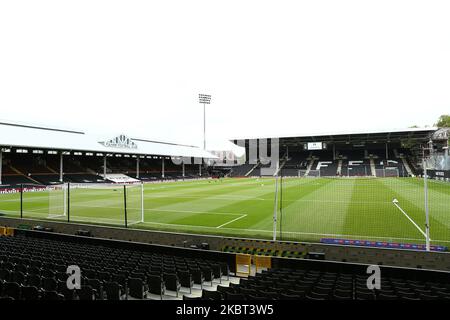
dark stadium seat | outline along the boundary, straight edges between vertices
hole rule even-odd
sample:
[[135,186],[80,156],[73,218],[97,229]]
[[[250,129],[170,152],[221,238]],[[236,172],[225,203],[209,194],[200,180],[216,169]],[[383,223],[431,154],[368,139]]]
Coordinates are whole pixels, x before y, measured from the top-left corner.
[[230,271],[229,266],[225,263],[220,263],[221,270],[223,274],[223,275],[227,277],[227,280],[229,280]]
[[166,290],[175,291],[176,293],[177,298],[178,296],[181,285],[178,277],[177,274],[172,274],[164,273],[163,277],[166,288]]
[[0,269],[0,280],[6,281],[10,281],[11,279],[11,271],[7,269]]
[[216,289],[219,292],[223,294],[228,293],[234,293],[236,292],[235,288],[231,287],[227,287],[219,285],[218,285]]
[[222,300],[222,295],[220,292],[216,291],[212,291],[203,289],[202,292],[202,299],[205,300]]
[[259,291],[259,296],[266,298],[268,300],[277,300],[279,298],[279,294],[277,292],[273,291]]
[[0,301],[13,301],[16,300],[12,297],[8,296],[3,296],[5,297],[0,297]]
[[53,278],[44,278],[44,276],[41,280],[41,286],[44,290],[49,291],[56,291],[57,287],[57,281]]
[[128,288],[129,290],[128,295],[133,298],[138,299],[144,299],[144,284],[142,280],[143,279],[133,278],[129,278],[128,281]]
[[202,289],[203,287],[203,283],[205,279],[203,275],[202,270],[198,269],[192,269],[190,271],[192,275],[193,280],[195,284],[200,284],[201,286]]
[[294,288],[296,289],[291,289],[287,291],[287,294],[290,295],[298,296],[302,299],[304,299],[309,291],[310,290],[304,290],[304,291],[297,287]]
[[284,300],[300,300],[301,297],[300,296],[285,294],[280,294],[279,297],[279,299]]
[[5,282],[3,285],[3,295],[5,295],[14,298],[15,300],[19,300],[21,295],[21,287],[18,283],[14,282]]
[[95,290],[96,295],[96,299],[103,299],[103,286],[102,281],[101,281],[98,279],[87,279],[87,284]]
[[212,269],[209,267],[203,266],[205,267],[201,267],[201,269],[204,279],[203,281],[208,282],[210,282],[210,286],[212,286],[213,278],[214,280],[214,275]]
[[162,295],[164,295],[165,291],[165,283],[161,276],[150,275],[148,278],[148,289],[149,293],[160,295],[161,300],[162,299]]
[[12,273],[11,280],[14,282],[21,283],[25,283],[25,281],[26,277],[24,273],[20,271],[15,271]]
[[28,270],[28,269],[27,265],[20,263],[18,264],[16,264],[15,269],[16,273],[18,271],[24,273],[22,274],[27,274]]
[[78,296],[79,300],[87,300],[89,301],[96,300],[96,290],[94,289],[89,285],[83,285],[82,284],[81,289],[76,290],[76,295]]
[[178,275],[180,282],[181,287],[185,288],[189,288],[189,292],[192,293],[192,287],[194,284],[194,282],[192,276],[189,271],[178,271]]
[[112,276],[112,280],[113,282],[117,282],[122,288],[126,288],[127,286],[127,276],[123,274],[122,274],[117,273]]
[[109,282],[111,280],[111,276],[108,272],[100,271],[98,272],[97,273],[97,279],[103,282]]
[[202,300],[202,297],[191,297],[184,295],[183,296],[183,300]]
[[249,300],[262,301],[270,300],[272,299],[262,296],[254,296],[250,295],[245,298]]
[[41,277],[46,278],[51,278],[51,279],[55,278],[55,272],[51,269],[53,269],[53,266],[43,266],[43,268],[41,272]]
[[62,281],[58,280],[57,283],[58,283],[57,288],[57,293],[63,295],[65,300],[74,300],[74,298],[75,290],[68,289],[66,281]]
[[358,300],[375,300],[375,293],[366,291],[368,292],[357,291],[355,294],[355,299]]
[[[246,295],[239,293],[235,293],[227,292],[225,295],[226,300],[246,300]],[[251,297],[253,296],[248,296]],[[253,299],[256,300],[258,299]]]
[[121,300],[122,294],[122,290],[120,285],[116,282],[109,282],[104,284],[104,290],[106,297],[107,300]]
[[55,291],[47,291],[45,290],[41,296],[40,299],[43,300],[64,300],[64,296],[60,294],[59,294]]
[[223,276],[222,270],[220,264],[213,264],[212,263],[211,268],[213,275],[214,279],[219,279],[219,282],[222,283],[222,274]]
[[41,287],[41,277],[39,275],[35,274],[29,274],[26,281],[28,285],[35,286],[39,288]]
[[39,300],[40,293],[37,287],[31,286],[23,286],[21,292],[21,299],[24,300]]

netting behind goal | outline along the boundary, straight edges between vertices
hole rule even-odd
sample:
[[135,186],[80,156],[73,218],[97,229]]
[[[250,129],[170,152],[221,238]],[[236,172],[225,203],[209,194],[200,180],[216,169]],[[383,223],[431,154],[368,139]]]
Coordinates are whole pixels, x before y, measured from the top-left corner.
[[75,221],[116,225],[124,226],[126,224],[134,224],[142,221],[142,185],[132,185],[110,184],[70,184],[69,192],[70,210],[70,221]]
[[23,218],[30,218],[39,219],[43,218],[48,219],[64,219],[66,212],[65,200],[66,198],[66,189],[65,184],[48,186],[33,184],[25,184],[18,187],[19,195],[22,190],[22,208],[21,212]]
[[320,170],[298,170],[298,177],[320,177]]
[[[400,244],[417,244],[424,245],[426,241],[426,222],[425,195],[427,189],[424,185],[424,178],[388,176],[388,172],[399,172],[395,170],[386,172],[386,177],[335,177],[315,179],[305,179],[287,178],[283,179],[279,197],[278,240],[311,241],[321,242],[330,239],[388,242]],[[450,242],[449,212],[450,194],[450,184],[442,181],[428,180],[428,190],[431,244],[448,246]]]
[[375,169],[376,176],[379,177],[398,177],[400,176],[398,168],[384,168],[382,169]]
[[127,212],[127,224],[130,225],[136,224],[144,221],[144,211],[143,184],[133,184],[129,185],[126,185],[126,190]]
[[67,213],[67,184],[63,184],[59,185],[48,187],[49,201],[49,218],[56,219],[66,219]]

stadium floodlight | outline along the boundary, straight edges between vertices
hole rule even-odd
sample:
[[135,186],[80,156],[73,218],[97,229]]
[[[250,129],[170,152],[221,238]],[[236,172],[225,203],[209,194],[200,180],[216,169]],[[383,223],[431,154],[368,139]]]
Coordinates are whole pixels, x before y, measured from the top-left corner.
[[201,94],[199,94],[199,103],[204,104],[210,104],[211,99],[211,95]]
[[203,135],[203,149],[206,150],[206,104],[210,104],[211,100],[211,95],[203,94],[199,94],[199,103],[202,104],[203,104],[204,108],[203,113],[204,117],[203,122],[204,126]]

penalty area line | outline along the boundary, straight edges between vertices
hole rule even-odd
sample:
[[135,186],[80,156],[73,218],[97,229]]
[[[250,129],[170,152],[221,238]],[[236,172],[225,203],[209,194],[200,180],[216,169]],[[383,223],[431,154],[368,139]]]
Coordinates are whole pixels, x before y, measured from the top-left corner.
[[243,218],[247,216],[247,214],[244,214],[239,217],[225,223],[215,228],[220,228],[232,223],[233,222],[234,222]]
[[409,215],[399,206],[397,198],[396,200],[395,198],[392,202],[405,216],[418,230],[426,239],[427,237],[427,236],[425,232],[421,229]]

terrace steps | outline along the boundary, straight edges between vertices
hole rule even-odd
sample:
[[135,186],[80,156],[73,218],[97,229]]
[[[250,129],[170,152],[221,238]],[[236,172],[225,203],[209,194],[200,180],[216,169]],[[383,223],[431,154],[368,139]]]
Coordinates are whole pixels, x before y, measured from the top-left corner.
[[414,175],[409,164],[404,156],[401,156],[402,161],[407,172],[409,176],[414,176]]
[[13,166],[10,165],[9,168],[16,173],[16,174],[24,177],[32,182],[36,183],[37,184],[42,184],[36,180],[35,180],[29,176],[26,175],[22,172]]
[[306,171],[304,175],[305,177],[309,175],[309,173],[311,170],[314,164],[315,160],[316,159],[312,158],[309,163]]
[[255,164],[245,175],[246,177],[250,175],[260,164],[259,162]]
[[57,171],[48,166],[45,167],[50,171],[50,172],[55,174],[59,174]]

